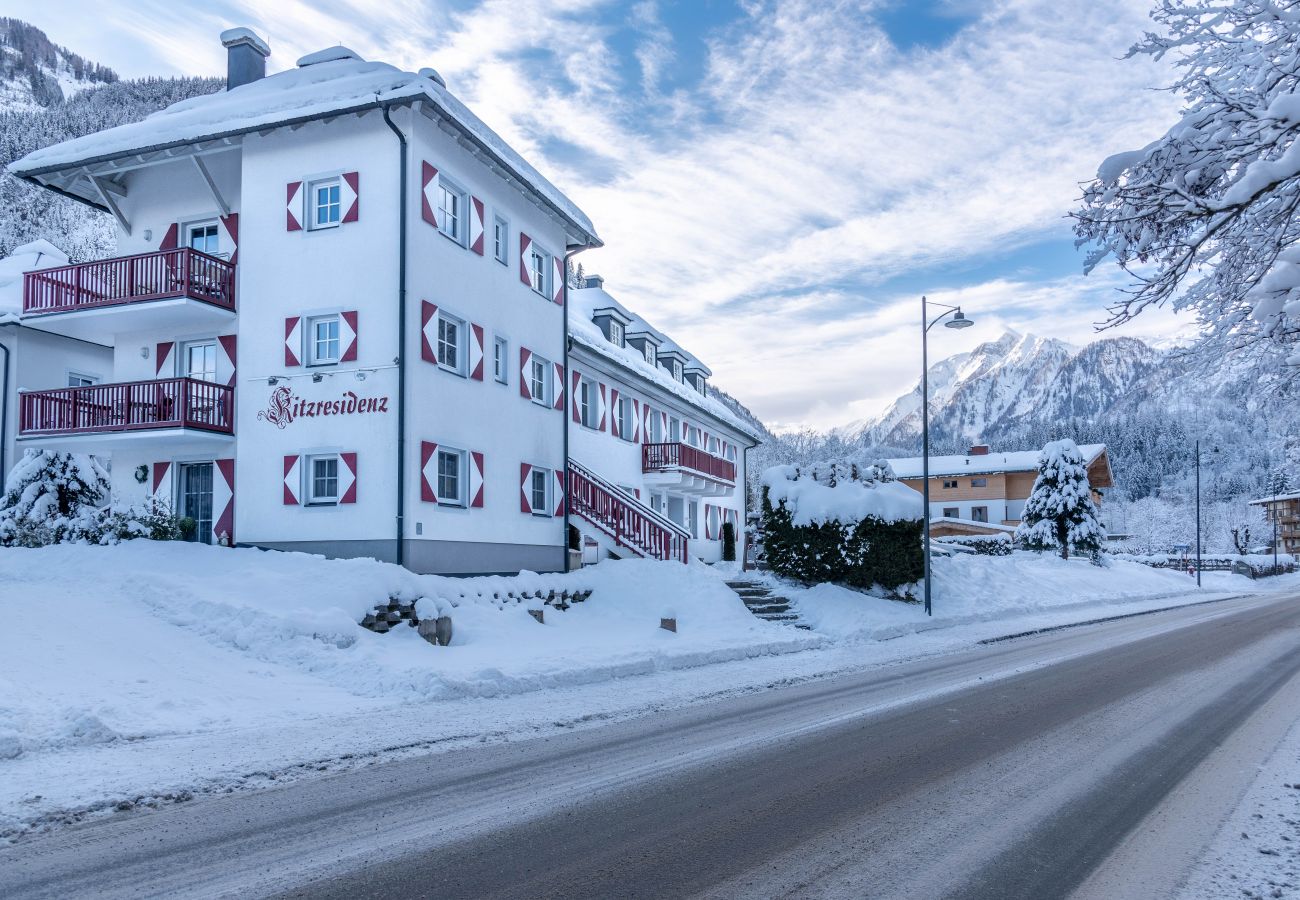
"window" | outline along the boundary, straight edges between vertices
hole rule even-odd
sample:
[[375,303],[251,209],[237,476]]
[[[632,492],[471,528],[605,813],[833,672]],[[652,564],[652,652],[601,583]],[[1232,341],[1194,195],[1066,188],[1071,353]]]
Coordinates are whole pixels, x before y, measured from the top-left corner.
[[464,330],[462,322],[439,311],[438,315],[436,355],[440,367],[458,374],[462,374],[461,369],[462,354],[460,352],[460,344]]
[[499,336],[495,338],[494,349],[494,376],[496,381],[502,384],[507,384],[508,380],[507,370],[508,348],[508,343],[506,339]]
[[616,321],[611,318],[609,322],[609,341],[620,348],[624,345],[624,329],[622,324]]
[[943,489],[954,489],[958,487],[958,481],[954,479],[950,480],[945,478],[942,485]]
[[650,411],[648,415],[650,426],[650,441],[653,443],[660,443],[664,440],[662,418],[657,412]]
[[549,362],[534,355],[531,361],[529,374],[530,384],[530,392],[533,402],[546,406],[550,406],[549,388],[549,379],[548,375],[550,367]]
[[188,241],[188,247],[212,255],[218,254],[218,227],[216,221],[209,221],[187,225]]
[[508,249],[509,229],[508,222],[497,215],[494,222],[494,258],[503,265],[508,263]]
[[340,180],[335,178],[315,182],[311,184],[310,195],[311,212],[309,220],[309,227],[314,230],[339,226],[341,213],[340,202]]
[[943,517],[950,518],[960,518],[960,511],[958,507],[945,508],[943,510]]
[[94,385],[99,382],[99,377],[92,376],[70,371],[67,375],[67,387],[85,387]]
[[340,349],[339,317],[335,315],[310,318],[309,323],[309,340],[308,365],[330,365],[339,363]]
[[651,366],[655,366],[657,363],[657,350],[654,344],[647,340],[644,344],[644,355],[646,360]]
[[463,193],[444,178],[440,178],[438,193],[438,217],[439,229],[444,235],[457,242],[463,244],[465,231],[463,220],[465,205],[465,198]]
[[336,455],[310,457],[308,503],[314,505],[332,505],[338,503],[338,470],[339,460]]
[[459,450],[439,448],[437,452],[437,497],[440,505],[462,507],[466,505],[464,495],[464,481],[463,477],[465,453]]
[[541,516],[550,516],[549,491],[551,479],[549,470],[537,468],[533,468],[530,473],[530,502],[533,514]]
[[987,523],[988,521],[988,506],[976,506],[971,508],[971,520],[976,522]]
[[988,487],[988,482],[987,478],[971,478],[971,487]]
[[668,441],[675,443],[680,441],[680,423],[678,419],[674,417],[670,417],[669,422],[669,432]]
[[547,286],[548,255],[543,251],[534,246],[530,251],[528,260],[531,285],[534,291],[546,296]]
[[203,381],[216,382],[216,341],[201,341],[184,344],[183,352],[180,363],[182,367],[180,375]]
[[590,428],[598,427],[597,406],[597,385],[591,380],[584,378],[579,381],[578,398],[581,424]]
[[620,396],[616,412],[620,425],[620,438],[631,442],[634,438],[635,424],[633,414],[633,403],[629,398]]
[[672,374],[674,379],[680,382],[683,378],[683,371],[682,362],[674,360],[672,363]]

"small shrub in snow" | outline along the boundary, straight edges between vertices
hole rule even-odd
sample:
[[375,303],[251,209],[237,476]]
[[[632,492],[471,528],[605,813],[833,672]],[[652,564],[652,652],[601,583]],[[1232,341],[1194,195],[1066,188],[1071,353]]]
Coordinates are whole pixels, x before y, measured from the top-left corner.
[[9,474],[4,495],[0,502],[0,545],[32,547],[94,539],[99,532],[100,508],[107,502],[110,486],[107,472],[90,455],[29,449]]
[[159,541],[181,540],[187,537],[185,523],[189,522],[192,533],[194,523],[192,519],[182,519],[174,515],[168,503],[152,497],[141,504],[104,513],[98,523],[98,534],[93,537],[87,534],[87,540],[94,543],[111,544],[126,540],[141,538]]
[[1103,537],[1096,506],[1092,499],[1086,467],[1081,452],[1072,440],[1065,439],[1047,444],[1040,454],[1038,464],[1039,473],[1025,506],[1021,522],[1016,531],[1016,541],[1027,549],[1040,551],[1051,550],[1058,551],[1063,559],[1068,559],[1071,549],[1078,553],[1092,554],[1100,549]]
[[1010,534],[994,534],[990,535],[949,536],[934,539],[938,542],[945,543],[958,544],[972,549],[976,554],[992,556],[1009,556],[1012,552],[1013,546]]
[[804,474],[793,466],[777,466],[763,474],[764,549],[769,565],[777,574],[807,583],[836,582],[864,589],[878,585],[890,589],[917,581],[923,575],[921,497],[917,492],[894,480],[886,465],[863,470],[853,467],[842,471],[835,465],[823,474]]
[[736,560],[736,542],[734,525],[730,522],[724,522],[721,527],[722,547],[722,560],[728,562],[732,562]]

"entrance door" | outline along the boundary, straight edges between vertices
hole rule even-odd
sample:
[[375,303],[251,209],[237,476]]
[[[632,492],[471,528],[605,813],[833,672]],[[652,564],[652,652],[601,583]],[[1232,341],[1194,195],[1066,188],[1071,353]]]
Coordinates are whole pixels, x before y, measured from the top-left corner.
[[195,520],[196,528],[191,540],[208,544],[212,543],[213,481],[213,463],[191,463],[180,465],[180,515]]

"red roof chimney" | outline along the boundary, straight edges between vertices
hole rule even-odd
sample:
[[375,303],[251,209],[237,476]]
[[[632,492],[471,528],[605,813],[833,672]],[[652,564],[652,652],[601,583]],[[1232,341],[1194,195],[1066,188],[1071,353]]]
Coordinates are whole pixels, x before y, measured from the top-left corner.
[[989,445],[979,444],[970,447],[968,454],[970,456],[979,456],[988,455],[990,451]]

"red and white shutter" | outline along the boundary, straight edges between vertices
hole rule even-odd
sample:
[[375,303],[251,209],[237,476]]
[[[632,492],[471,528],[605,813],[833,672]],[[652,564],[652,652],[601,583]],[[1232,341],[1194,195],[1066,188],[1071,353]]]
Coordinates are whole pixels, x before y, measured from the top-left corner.
[[649,443],[651,434],[651,416],[655,414],[648,403],[643,403],[642,408],[641,435],[642,443]]
[[483,326],[471,323],[471,339],[469,349],[469,357],[470,379],[482,381],[484,377],[485,333]]
[[553,408],[563,412],[565,400],[565,390],[564,367],[562,363],[553,363],[554,369],[554,383],[556,386],[556,395],[554,399]]
[[233,388],[236,381],[236,357],[237,335],[218,335],[218,347],[219,353],[218,366],[226,368],[230,374],[225,384]]
[[634,442],[641,442],[642,425],[641,402],[635,398],[631,400],[633,411],[632,422],[633,420],[633,433],[629,438]]
[[285,455],[283,459],[283,505],[301,505],[300,495],[302,486],[301,463],[301,457],[297,455]]
[[286,367],[294,367],[302,365],[300,358],[302,351],[302,340],[301,317],[294,316],[285,318],[284,362]]
[[161,342],[156,345],[155,352],[155,373],[157,377],[164,377],[169,376],[175,371],[174,354],[175,342]]
[[422,162],[421,211],[423,220],[436,228],[438,224],[436,214],[438,207],[438,190],[439,186],[438,169],[426,161]]
[[552,284],[553,292],[552,298],[554,303],[562,306],[564,297],[565,277],[564,264],[560,256],[556,256],[552,258],[553,264],[553,280]]
[[552,473],[554,477],[555,507],[553,514],[555,516],[564,516],[566,495],[564,480],[564,471],[557,470]]
[[340,205],[343,212],[341,223],[350,223],[359,221],[359,172],[347,172],[342,175],[340,186]]
[[179,228],[178,224],[173,222],[168,227],[160,243],[160,250],[173,250],[178,248],[179,244]]
[[521,231],[520,234],[520,245],[519,268],[521,282],[532,288],[532,280],[529,268],[529,252],[532,246],[532,241],[530,237]]
[[580,394],[581,376],[579,372],[573,371],[571,377],[571,386],[572,408],[571,417],[573,422],[581,424],[582,421],[580,403]]
[[484,504],[484,453],[477,451],[471,451],[470,456],[469,489],[470,503],[470,508],[482,508]]
[[421,500],[425,502],[437,503],[437,468],[436,457],[437,443],[422,441],[420,445],[421,449]]
[[610,406],[614,413],[611,422],[610,432],[613,437],[621,437],[621,426],[620,417],[618,413],[619,405],[619,391],[611,387],[610,392]]
[[427,301],[421,301],[421,359],[436,365],[438,361],[436,353],[437,341],[437,322],[436,318],[437,306]]
[[606,428],[607,409],[606,400],[606,385],[603,383],[598,383],[598,430],[603,432]]
[[302,230],[303,208],[304,199],[303,182],[295,181],[287,184],[286,193],[286,230],[292,232]]
[[664,442],[671,442],[672,438],[669,429],[669,417],[667,411],[660,411],[661,421],[661,432]]
[[530,478],[532,466],[526,463],[521,463],[520,472],[520,488],[521,492],[520,499],[520,504],[521,512],[528,514],[532,514],[533,510],[531,501]]
[[358,357],[358,311],[343,311],[340,316],[340,344],[343,349],[340,358],[340,362],[355,362]]
[[358,454],[354,452],[343,452],[339,454],[341,465],[339,472],[339,504],[353,504],[357,503],[358,477]]
[[213,480],[213,499],[212,508],[215,513],[212,528],[213,544],[220,545],[233,546],[235,542],[234,527],[235,479],[234,458],[214,460],[216,476]]
[[170,461],[160,461],[152,464],[151,470],[152,478],[152,496],[157,500],[171,504],[172,497],[171,482],[169,477],[171,465]]
[[239,213],[232,213],[219,219],[221,234],[219,244],[224,248],[228,248],[229,256],[229,261],[233,264],[237,262],[239,226]]
[[471,197],[470,210],[471,216],[469,238],[471,250],[480,256],[484,255],[485,249],[484,244],[485,226],[484,222],[485,214],[485,207],[483,201],[476,197]]
[[521,397],[532,401],[530,369],[532,354],[527,348],[520,347],[520,360],[519,364],[520,370],[519,386]]

